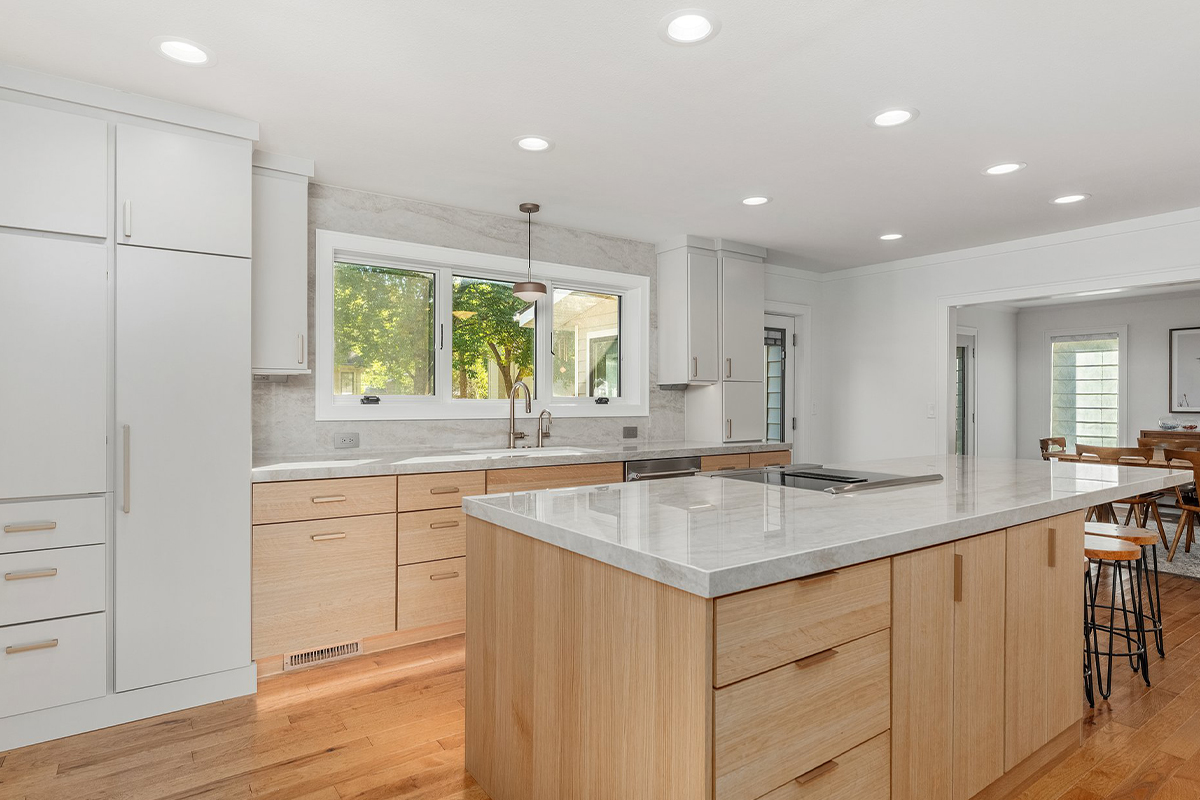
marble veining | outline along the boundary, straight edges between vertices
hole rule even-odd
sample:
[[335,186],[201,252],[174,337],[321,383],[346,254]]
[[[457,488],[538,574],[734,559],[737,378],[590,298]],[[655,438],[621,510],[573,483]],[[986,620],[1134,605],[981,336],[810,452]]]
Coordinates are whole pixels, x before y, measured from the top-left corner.
[[715,597],[902,553],[1187,483],[1192,479],[1191,471],[942,455],[830,466],[907,475],[942,473],[944,482],[842,496],[706,476],[465,498],[464,509],[472,516],[703,597]]
[[[651,441],[631,440],[618,443],[588,443],[578,444],[555,441],[544,453],[534,448],[523,448],[502,455],[490,452],[501,448],[469,447],[414,447],[379,453],[365,453],[338,451],[337,455],[321,454],[294,456],[255,455],[251,481],[261,482],[494,469],[612,462],[750,452],[770,452],[790,449],[790,445],[777,443],[740,443],[730,444],[681,440]],[[559,448],[584,452],[554,453]]]

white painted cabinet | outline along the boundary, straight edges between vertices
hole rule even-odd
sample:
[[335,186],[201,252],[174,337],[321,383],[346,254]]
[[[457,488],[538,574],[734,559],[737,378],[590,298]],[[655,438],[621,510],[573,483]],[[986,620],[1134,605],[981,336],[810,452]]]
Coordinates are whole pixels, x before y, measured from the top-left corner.
[[718,380],[718,280],[717,259],[713,256],[678,249],[660,254],[657,274],[659,350],[657,383],[667,385],[690,384],[712,384]]
[[105,492],[106,486],[107,378],[107,255],[103,244],[0,232],[0,368],[4,389],[0,394],[0,499]]
[[114,681],[118,692],[250,665],[250,492],[251,434],[250,411],[250,265],[248,260],[118,245],[116,264],[116,423],[117,437],[114,548]]
[[106,236],[108,205],[108,124],[103,120],[0,100],[0,226],[99,237]]
[[723,255],[721,259],[720,281],[721,322],[720,326],[722,379],[736,381],[765,381],[764,338],[765,277],[763,264]]
[[725,441],[763,441],[765,434],[765,391],[763,382],[737,381],[723,381],[721,385],[722,395],[722,407],[725,420],[723,433]]
[[116,137],[117,243],[176,250],[246,257],[251,256],[251,143],[225,137],[153,129],[120,123]]
[[[291,374],[308,372],[308,178],[312,172],[312,162],[299,159],[281,159],[270,154],[256,152],[253,182],[252,331],[252,370],[260,374]],[[305,170],[296,172],[259,165],[263,163]]]

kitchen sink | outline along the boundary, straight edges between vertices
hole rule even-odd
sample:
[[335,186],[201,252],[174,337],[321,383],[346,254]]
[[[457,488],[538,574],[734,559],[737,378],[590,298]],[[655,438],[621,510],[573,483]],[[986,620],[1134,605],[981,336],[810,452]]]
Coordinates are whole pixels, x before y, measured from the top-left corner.
[[588,454],[598,452],[594,449],[571,447],[552,447],[539,448],[533,447],[525,447],[513,449],[506,448],[486,450],[470,450],[466,452],[473,456],[487,458],[526,457],[543,456],[547,457],[554,456],[567,456]]

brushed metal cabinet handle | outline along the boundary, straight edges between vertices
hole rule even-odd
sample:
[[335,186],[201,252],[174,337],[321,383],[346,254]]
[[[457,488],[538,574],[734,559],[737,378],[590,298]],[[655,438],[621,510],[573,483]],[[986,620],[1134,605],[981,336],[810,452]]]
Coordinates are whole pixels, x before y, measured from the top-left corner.
[[59,639],[54,639],[45,641],[23,645],[6,646],[5,653],[9,655],[45,649],[49,649],[57,647],[59,643]]
[[727,368],[726,371],[726,378],[732,378],[732,368],[731,361],[732,361],[731,357],[726,357],[726,364]]
[[128,515],[131,511],[131,489],[130,485],[131,473],[131,426],[126,424],[122,426],[123,452],[122,506],[122,512]]
[[954,558],[953,585],[953,598],[955,602],[961,602],[963,598],[963,556],[955,553]]
[[457,521],[444,521],[440,522],[430,523],[429,528],[434,530],[441,529],[446,529],[459,527],[460,523]]
[[4,533],[17,533],[43,531],[54,530],[57,526],[56,521],[48,521],[46,522],[41,522],[21,523],[6,525],[2,528]]
[[433,581],[451,579],[459,577],[460,573],[456,571],[452,572],[435,574],[429,576],[429,579]]
[[726,439],[728,440],[732,438],[732,419],[727,419],[727,432]]
[[694,378],[698,377],[698,356],[693,356],[692,359],[693,363],[692,376]]
[[430,489],[430,494],[436,495],[457,493],[461,492],[459,486],[445,486],[443,487],[435,487]]
[[4,581],[14,581],[53,577],[57,576],[58,572],[57,568],[47,568],[49,569],[31,570],[27,571],[6,573],[4,577]]
[[338,532],[334,533],[329,533],[312,535],[311,537],[312,541],[317,542],[343,539],[346,538],[346,533],[342,532]]
[[303,364],[305,357],[305,334],[298,334],[298,364]]
[[831,648],[795,661],[794,664],[799,668],[805,668],[826,662],[836,656],[838,653],[837,649]]
[[832,771],[838,767],[838,763],[832,760],[824,763],[794,779],[796,784],[803,785],[810,782],[815,779]]
[[334,495],[330,496],[316,496],[311,498],[311,502],[315,504],[320,504],[342,502],[346,501],[347,497],[344,495]]
[[132,236],[132,200],[125,200],[123,204],[123,235],[127,238]]
[[1053,569],[1056,565],[1056,529],[1050,528],[1048,531],[1048,554],[1047,552],[1048,567]]

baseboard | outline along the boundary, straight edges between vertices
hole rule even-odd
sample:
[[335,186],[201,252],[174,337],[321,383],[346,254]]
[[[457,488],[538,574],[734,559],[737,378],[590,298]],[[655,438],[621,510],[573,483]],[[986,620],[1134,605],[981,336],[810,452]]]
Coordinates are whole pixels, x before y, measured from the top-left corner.
[[970,800],[1007,800],[1014,797],[1059,763],[1067,756],[1082,746],[1082,731],[1081,720],[1071,725],[1032,754],[976,795]]
[[[447,638],[463,634],[465,627],[465,620],[458,620],[420,628],[392,632],[364,638],[361,653],[358,658],[382,651],[404,647],[410,645]],[[283,672],[283,654],[257,658],[257,675],[260,680],[278,675]]]
[[0,719],[0,752],[164,714],[255,693],[257,689],[255,664],[244,667],[185,680],[105,696],[95,699]]

